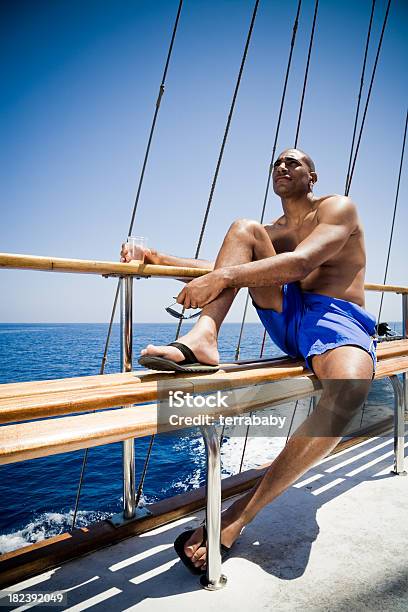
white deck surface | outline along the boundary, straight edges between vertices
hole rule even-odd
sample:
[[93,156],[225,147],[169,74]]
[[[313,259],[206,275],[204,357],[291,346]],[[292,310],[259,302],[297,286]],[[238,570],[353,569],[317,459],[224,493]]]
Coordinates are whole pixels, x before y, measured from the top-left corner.
[[[83,557],[17,585],[13,589],[20,591],[67,591],[68,605],[62,609],[72,612],[81,610],[116,611],[130,610],[172,612],[287,610],[318,611],[383,611],[408,610],[408,477],[391,475],[393,443],[389,437],[373,439],[325,460],[258,515],[241,536],[223,569],[228,578],[228,586],[217,592],[206,592],[178,559],[171,544],[182,530],[195,526],[201,519],[202,513]],[[37,606],[37,610],[59,609]],[[29,606],[20,606],[17,610],[26,610]]]

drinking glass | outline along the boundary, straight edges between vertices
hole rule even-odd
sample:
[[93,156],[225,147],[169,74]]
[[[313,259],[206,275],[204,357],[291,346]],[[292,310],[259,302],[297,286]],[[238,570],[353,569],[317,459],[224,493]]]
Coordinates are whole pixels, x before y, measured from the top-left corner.
[[129,236],[127,240],[127,245],[128,251],[131,256],[132,260],[136,263],[140,263],[140,264],[144,263],[145,255],[145,249],[147,245],[147,238],[139,236]]

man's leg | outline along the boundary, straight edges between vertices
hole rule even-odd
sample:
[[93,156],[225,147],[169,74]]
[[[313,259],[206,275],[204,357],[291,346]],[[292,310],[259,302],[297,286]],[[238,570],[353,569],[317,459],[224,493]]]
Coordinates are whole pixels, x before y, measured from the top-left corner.
[[[289,487],[314,465],[330,453],[341,439],[344,430],[364,401],[370,388],[373,372],[373,363],[370,355],[360,348],[352,346],[343,346],[328,351],[322,355],[313,357],[313,367],[316,374],[321,381],[323,389],[321,397],[315,410],[296,431],[256,486],[230,506],[222,515],[222,543],[229,547],[235,541],[244,526],[250,522],[263,507],[272,501]],[[198,528],[186,544],[186,554],[194,559],[196,567],[205,566],[206,548],[198,546],[202,540],[202,528]]]
[[[215,263],[215,269],[245,263],[270,257],[276,254],[274,248],[267,232],[261,224],[255,221],[243,219],[233,223],[225,237]],[[206,364],[218,364],[219,358],[217,343],[218,331],[231,306],[237,291],[236,289],[226,289],[212,302],[203,308],[199,319],[191,331],[178,340],[185,344],[193,351],[200,362]],[[251,293],[260,307],[281,310],[281,288],[277,286],[251,289]],[[182,361],[184,357],[177,347],[148,345],[141,353],[146,354],[160,356],[176,361]]]

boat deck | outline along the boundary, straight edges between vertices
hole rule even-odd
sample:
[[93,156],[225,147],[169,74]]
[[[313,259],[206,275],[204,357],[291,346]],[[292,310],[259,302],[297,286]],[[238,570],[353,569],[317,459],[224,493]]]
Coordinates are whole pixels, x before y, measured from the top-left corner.
[[[222,569],[229,581],[225,588],[215,592],[209,592],[202,589],[196,576],[191,575],[175,554],[172,543],[179,533],[198,524],[202,518],[202,512],[67,563],[12,587],[16,592],[64,590],[67,594],[67,604],[63,609],[71,612],[83,610],[194,611],[278,610],[347,611],[408,610],[408,478],[391,474],[393,440],[390,436],[371,439],[326,459],[310,471],[284,494],[261,512],[251,524],[247,526]],[[35,606],[38,611],[62,608]],[[32,606],[23,605],[12,609],[25,610]]]

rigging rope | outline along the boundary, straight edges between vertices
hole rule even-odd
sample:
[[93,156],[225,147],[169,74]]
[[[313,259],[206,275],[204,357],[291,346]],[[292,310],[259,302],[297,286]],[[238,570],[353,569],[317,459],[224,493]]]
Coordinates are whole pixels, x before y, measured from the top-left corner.
[[297,146],[299,134],[302,115],[303,111],[303,107],[306,89],[308,77],[309,68],[314,37],[315,28],[318,8],[319,0],[316,0],[315,5],[312,27],[309,45],[307,61],[302,92],[300,107],[295,137],[294,148],[298,147]]
[[[307,59],[302,90],[298,119],[294,143],[294,148],[296,148],[298,143],[299,134],[302,116],[305,96],[307,86],[311,55],[313,46],[314,37],[317,15],[319,3],[319,0],[316,0],[309,43]],[[265,328],[263,335],[260,353],[260,358],[262,358],[264,351],[266,340],[267,333]]]
[[[400,161],[397,184],[393,213],[390,235],[384,275],[383,284],[385,284],[387,279],[388,269],[393,238],[395,221],[397,209],[401,177],[404,157],[406,140],[407,131],[408,115],[408,110],[407,110],[404,130],[402,147]],[[383,304],[384,292],[382,292],[381,295],[380,305],[377,319],[377,323],[380,324],[380,318]]]
[[345,195],[348,196],[350,189],[360,145],[370,99],[375,76],[383,40],[385,30],[388,18],[391,2],[391,0],[388,0],[388,2],[385,14],[377,50],[374,64],[372,72],[365,106],[356,147],[349,175],[349,179],[345,191]]
[[299,401],[300,400],[296,400],[290,423],[288,430],[288,433],[286,438],[285,445],[287,444],[289,439],[295,416],[296,414]]
[[[243,464],[245,452],[247,444],[248,438],[249,429],[250,425],[248,424],[246,429],[246,433],[245,437],[244,444],[241,457],[239,469],[238,473],[240,474],[242,471]],[[252,410],[249,415],[250,419],[251,418],[253,413],[252,414]]]
[[259,0],[256,0],[253,11],[249,29],[243,54],[236,84],[227,121],[219,155],[211,187],[206,209],[203,220],[199,238],[194,258],[197,259],[199,255],[206,226],[210,209],[212,202],[215,189],[221,164],[228,135],[232,118],[239,89],[242,75],[246,60],[248,50],[251,39],[258,8]]
[[365,70],[371,33],[373,18],[375,7],[376,0],[372,0],[372,5],[367,36],[364,55],[361,75],[360,80],[360,85],[357,100],[357,104],[353,129],[351,145],[345,184],[345,192],[347,191],[347,187],[349,180],[354,148],[355,138],[356,134],[359,115],[361,101],[362,91],[364,83]]
[[[288,81],[291,65],[293,53],[298,27],[300,10],[301,8],[302,0],[299,0],[292,30],[292,34],[286,71],[280,104],[278,117],[273,144],[271,159],[269,166],[265,192],[261,214],[260,223],[263,223],[270,187],[271,177],[280,129]],[[235,360],[239,360],[240,349],[247,312],[249,300],[249,290],[246,296],[246,298],[243,315],[235,355]]]
[[[89,452],[89,448],[86,448],[84,453],[78,485],[71,529],[71,532],[75,526],[76,518],[79,506],[79,502],[82,489],[83,480],[87,463],[88,456]],[[119,291],[117,291],[115,295],[114,302],[108,332],[107,339],[99,373],[103,375],[107,359],[107,355],[108,349],[116,307]],[[118,286],[120,288],[120,280]]]
[[[240,85],[242,75],[246,60],[248,50],[258,9],[259,0],[256,0],[255,2],[249,29],[238,75],[232,100],[225,128],[222,142],[211,187],[198,241],[194,258],[197,259],[199,255],[206,226],[220,169],[226,143],[235,106],[236,100]],[[177,327],[175,339],[177,340],[179,336],[183,320],[181,317]],[[183,306],[182,314],[184,314],[184,308]]]
[[[165,89],[165,83],[178,27],[181,11],[183,4],[183,0],[179,0],[178,8],[175,21],[173,27],[172,34],[157,98],[153,117],[142,167],[129,226],[128,236],[131,234],[139,201],[145,173],[160,106]],[[116,311],[121,283],[121,279],[119,279],[117,285],[113,303],[109,326],[100,369],[100,374],[104,373],[114,319]],[[84,474],[88,456],[89,449],[86,449],[84,454],[77,492],[75,507],[72,520],[71,531],[75,528],[76,517],[77,515]]]
[[[232,118],[239,89],[253,30],[259,4],[259,0],[256,0],[254,6],[242,58],[229,112],[218,158],[214,175],[204,216],[196,249],[194,258],[198,259],[207,222],[219,173]],[[144,481],[147,471],[148,464],[150,459],[153,444],[156,434],[152,434],[145,460],[141,478],[138,489],[136,498],[138,502],[142,494]],[[176,330],[175,339],[177,340],[179,336],[183,320],[183,318],[180,318]],[[183,306],[182,316],[185,310]]]

